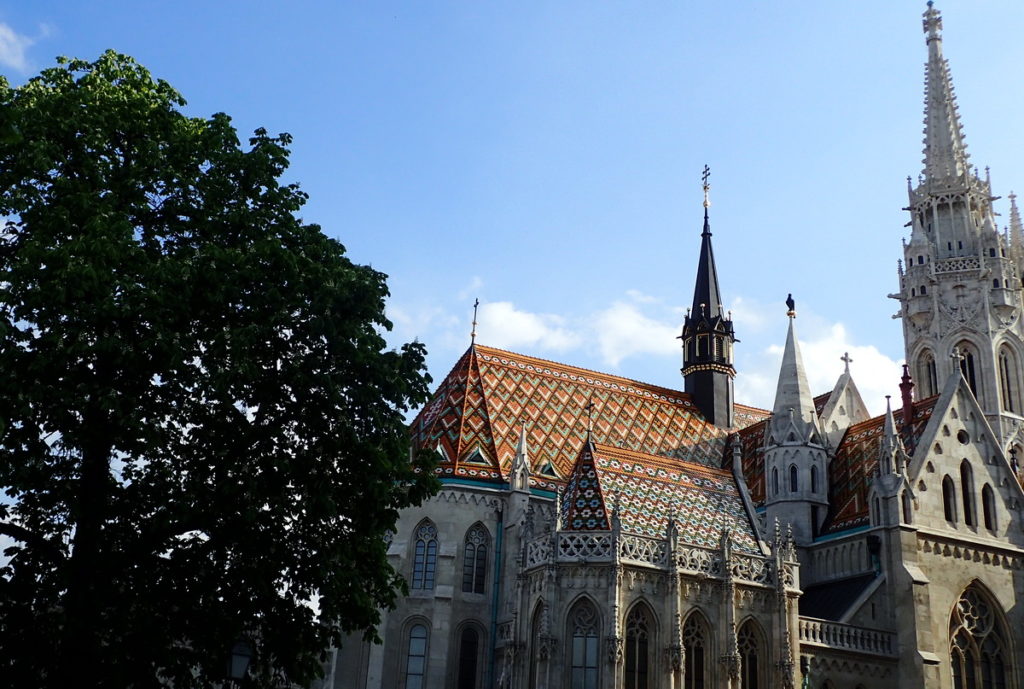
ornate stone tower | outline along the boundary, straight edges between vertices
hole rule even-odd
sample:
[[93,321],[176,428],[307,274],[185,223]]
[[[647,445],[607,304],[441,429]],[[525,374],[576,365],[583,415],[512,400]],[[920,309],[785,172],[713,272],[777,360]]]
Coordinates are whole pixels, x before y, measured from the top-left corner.
[[960,369],[1005,448],[1011,445],[1020,430],[1024,401],[1021,395],[1021,364],[1024,359],[1024,330],[1021,323],[1021,282],[1018,264],[1008,238],[996,226],[990,180],[987,173],[983,180],[969,161],[947,61],[942,55],[941,16],[929,1],[923,23],[929,53],[926,67],[924,168],[915,188],[908,178],[911,237],[904,245],[904,258],[899,267],[900,293],[889,296],[900,300],[907,362],[916,380],[919,400],[940,393],[948,377]]
[[733,364],[733,347],[735,340],[732,320],[725,313],[721,298],[711,240],[708,211],[710,204],[708,197],[708,167],[704,168],[704,221],[700,254],[692,306],[685,318],[682,332],[684,388],[701,411],[706,419],[717,426],[727,428],[733,426],[733,379],[735,375]]
[[766,515],[769,526],[777,520],[782,525],[790,525],[797,545],[808,545],[817,534],[828,508],[827,454],[825,437],[820,428],[813,397],[810,391],[794,327],[796,312],[790,296],[789,303],[789,325],[773,410],[767,433],[765,449],[765,497]]

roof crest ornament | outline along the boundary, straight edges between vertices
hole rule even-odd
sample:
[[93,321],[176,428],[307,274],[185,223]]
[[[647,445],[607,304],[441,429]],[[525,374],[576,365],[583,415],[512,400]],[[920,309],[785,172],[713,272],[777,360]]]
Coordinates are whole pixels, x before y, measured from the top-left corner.
[[710,169],[707,163],[704,167],[702,175],[702,186],[704,195],[703,206],[706,210],[709,208],[711,204],[709,198],[710,183],[709,185]]
[[844,362],[845,366],[845,373],[848,374],[850,373],[850,364],[853,360],[846,351],[843,356],[839,359]]
[[477,319],[477,315],[479,303],[479,299],[476,298],[473,305],[473,315],[471,335],[471,345],[475,345],[476,333],[476,328],[478,323]]
[[792,319],[796,317],[795,302],[790,292],[787,297],[786,303],[787,309],[787,316]]

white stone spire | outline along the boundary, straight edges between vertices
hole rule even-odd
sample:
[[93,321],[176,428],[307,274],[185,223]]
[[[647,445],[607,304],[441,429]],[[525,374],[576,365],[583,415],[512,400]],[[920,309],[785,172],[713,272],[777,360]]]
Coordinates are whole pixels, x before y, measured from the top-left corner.
[[942,55],[942,41],[941,37],[942,21],[939,11],[933,8],[933,2],[928,2],[928,9],[924,12],[923,26],[928,47],[928,60],[926,64],[924,132],[924,176],[931,181],[964,176],[969,172],[970,166],[951,78],[948,62]]
[[521,429],[520,435],[510,474],[510,482],[513,491],[525,492],[529,492],[529,478],[530,474],[529,467],[526,428],[525,423]]
[[789,438],[791,432],[795,434],[795,439],[803,443],[810,435],[808,425],[817,426],[817,422],[814,402],[807,379],[794,326],[795,312],[791,310],[789,317],[789,327],[778,382],[771,423],[773,436],[777,442],[793,442]]
[[901,458],[902,442],[897,431],[895,420],[891,407],[890,398],[887,394],[886,399],[886,408],[880,453],[879,470],[880,474],[885,475],[896,473],[902,473],[902,463]]
[[1010,203],[1009,224],[1010,246],[1013,253],[1013,257],[1019,261],[1024,257],[1024,224],[1022,224],[1020,213],[1016,201],[1017,197],[1015,193],[1011,192],[1008,196]]

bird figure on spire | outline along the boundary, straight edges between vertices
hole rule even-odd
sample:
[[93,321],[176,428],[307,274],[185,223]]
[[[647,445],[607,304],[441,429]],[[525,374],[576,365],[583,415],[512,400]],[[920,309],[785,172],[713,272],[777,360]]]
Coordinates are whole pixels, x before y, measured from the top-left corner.
[[787,297],[786,304],[788,311],[787,315],[791,316],[791,317],[795,316],[795,302],[790,292]]

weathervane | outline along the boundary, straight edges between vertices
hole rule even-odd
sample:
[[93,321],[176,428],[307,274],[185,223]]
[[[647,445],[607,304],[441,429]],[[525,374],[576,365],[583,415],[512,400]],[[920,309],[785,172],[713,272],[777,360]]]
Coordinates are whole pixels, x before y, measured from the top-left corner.
[[479,299],[477,298],[474,302],[473,307],[474,311],[473,315],[471,335],[471,344],[475,344],[476,333],[477,319],[477,312],[479,304]]
[[709,181],[710,173],[709,165],[705,165],[702,174],[702,185],[704,196],[703,205],[705,209],[710,207],[709,193],[710,187]]

